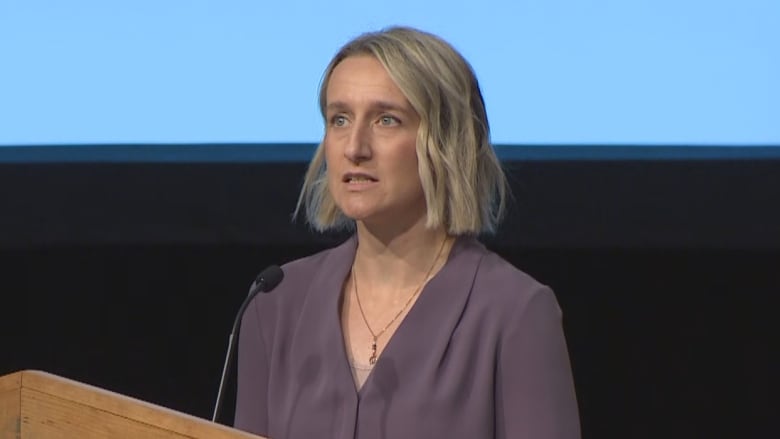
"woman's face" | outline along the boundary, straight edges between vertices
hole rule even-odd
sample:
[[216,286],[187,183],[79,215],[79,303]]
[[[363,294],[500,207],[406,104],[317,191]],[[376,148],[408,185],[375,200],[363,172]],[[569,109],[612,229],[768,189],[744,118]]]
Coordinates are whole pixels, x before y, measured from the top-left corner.
[[347,57],[334,68],[327,85],[326,94],[326,130],[323,142],[327,167],[329,190],[336,203],[345,215],[357,221],[378,224],[386,223],[417,222],[426,215],[426,204],[418,172],[416,141],[420,118],[379,61],[368,55]]

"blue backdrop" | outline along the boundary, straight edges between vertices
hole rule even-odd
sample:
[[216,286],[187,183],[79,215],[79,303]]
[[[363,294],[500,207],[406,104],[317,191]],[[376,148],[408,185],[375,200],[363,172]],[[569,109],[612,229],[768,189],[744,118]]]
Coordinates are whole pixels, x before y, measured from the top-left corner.
[[0,145],[142,143],[317,142],[323,129],[315,100],[323,68],[341,44],[361,32],[395,24],[411,25],[437,33],[453,43],[472,63],[482,82],[496,144],[524,144],[779,145],[780,133],[780,2],[773,0],[671,0],[635,1],[599,0],[441,1],[397,0],[390,2],[339,1],[159,0],[106,1],[96,0],[0,0]]

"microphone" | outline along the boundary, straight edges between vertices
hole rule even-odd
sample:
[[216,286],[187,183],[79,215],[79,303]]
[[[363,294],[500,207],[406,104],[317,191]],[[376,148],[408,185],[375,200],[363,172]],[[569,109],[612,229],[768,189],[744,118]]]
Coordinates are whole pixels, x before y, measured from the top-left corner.
[[242,317],[249,304],[256,295],[261,292],[269,292],[275,288],[282,280],[284,276],[283,270],[277,265],[271,265],[260,272],[255,281],[246,298],[241,305],[233,324],[232,331],[229,337],[227,351],[220,382],[215,406],[212,419],[212,422],[216,422],[220,414],[224,396],[223,392],[227,379],[228,372],[232,364],[233,353],[234,351]]

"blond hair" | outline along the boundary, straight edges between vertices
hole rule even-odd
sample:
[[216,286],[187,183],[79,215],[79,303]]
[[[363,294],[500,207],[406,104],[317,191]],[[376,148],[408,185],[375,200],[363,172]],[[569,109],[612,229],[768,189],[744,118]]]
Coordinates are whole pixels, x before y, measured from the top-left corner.
[[[508,188],[505,175],[490,143],[488,118],[477,79],[469,63],[449,44],[435,35],[405,27],[395,27],[376,32],[363,34],[343,46],[327,66],[320,86],[319,103],[322,114],[325,119],[327,86],[334,68],[348,56],[371,55],[381,63],[420,117],[420,123],[416,141],[419,174],[427,206],[426,226],[433,229],[442,226],[451,235],[475,234],[494,231],[503,214]],[[326,164],[323,143],[319,144],[308,168],[294,215],[305,205],[306,220],[317,230],[354,229],[354,222],[343,214],[336,204],[328,189]]]

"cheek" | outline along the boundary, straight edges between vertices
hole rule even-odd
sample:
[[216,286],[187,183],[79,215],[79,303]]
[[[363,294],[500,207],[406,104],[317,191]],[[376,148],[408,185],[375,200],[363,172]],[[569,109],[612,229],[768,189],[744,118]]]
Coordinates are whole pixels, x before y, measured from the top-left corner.
[[405,145],[403,152],[400,156],[398,161],[403,170],[404,173],[415,182],[419,182],[419,174],[418,163],[419,163],[415,145],[413,142],[411,145]]
[[337,162],[336,149],[325,139],[322,144],[323,152],[324,162],[329,175],[331,170]]
[[332,159],[334,154],[334,149],[331,142],[328,139],[327,134],[322,141],[322,151],[324,155],[325,160],[328,165],[332,163]]
[[331,195],[335,197],[336,195],[333,188],[337,187],[338,180],[341,180],[336,176],[340,175],[335,166],[337,162],[333,155],[333,148],[329,148],[326,142],[323,142],[323,151],[325,166],[325,179],[327,183],[327,188]]

